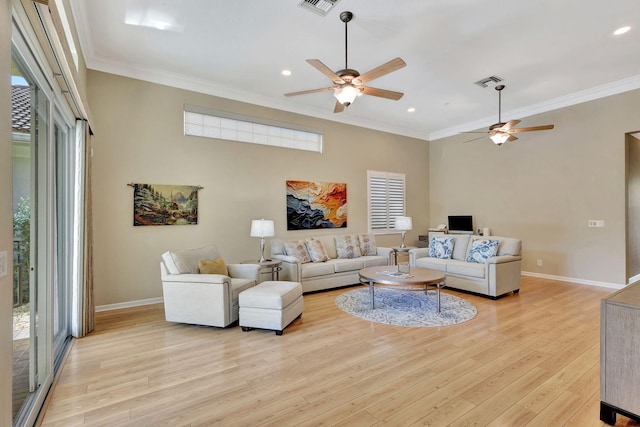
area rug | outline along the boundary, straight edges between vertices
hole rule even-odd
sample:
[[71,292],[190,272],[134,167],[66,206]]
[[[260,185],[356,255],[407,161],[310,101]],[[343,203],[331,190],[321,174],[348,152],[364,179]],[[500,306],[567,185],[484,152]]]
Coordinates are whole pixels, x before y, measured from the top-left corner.
[[363,319],[379,323],[401,326],[418,327],[424,327],[445,326],[457,324],[471,320],[477,313],[475,306],[469,302],[456,296],[441,292],[441,312],[437,313],[437,295],[435,290],[429,290],[426,296],[423,291],[404,291],[393,289],[376,287],[374,295],[375,299],[375,309],[371,309],[369,288],[358,288],[339,295],[336,299],[336,305],[345,312]]

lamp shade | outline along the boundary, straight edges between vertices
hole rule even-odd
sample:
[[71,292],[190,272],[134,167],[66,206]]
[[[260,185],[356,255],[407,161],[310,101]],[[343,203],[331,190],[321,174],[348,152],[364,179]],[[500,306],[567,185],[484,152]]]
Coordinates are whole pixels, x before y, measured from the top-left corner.
[[404,231],[413,229],[412,228],[412,217],[399,216],[395,218],[395,225],[394,227],[395,229]]
[[341,104],[345,106],[349,106],[355,99],[359,95],[359,90],[351,84],[344,84],[339,88],[334,91],[334,96],[338,101]]
[[259,220],[252,220],[250,235],[252,237],[259,237],[261,238],[266,237],[270,237],[275,235],[274,226],[274,221],[261,219]]
[[507,133],[503,132],[499,132],[490,136],[490,139],[497,145],[501,145],[507,141],[510,135]]

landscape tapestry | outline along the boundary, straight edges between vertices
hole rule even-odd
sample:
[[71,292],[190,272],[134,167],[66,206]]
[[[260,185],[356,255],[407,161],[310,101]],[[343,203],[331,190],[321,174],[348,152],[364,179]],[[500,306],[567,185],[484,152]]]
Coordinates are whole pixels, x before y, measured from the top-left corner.
[[313,182],[305,181],[286,181],[287,229],[290,230],[333,228],[347,228],[347,198],[346,183]]
[[147,184],[134,184],[134,226],[159,225],[180,225],[197,224],[198,220],[198,190],[202,187],[194,186],[164,185]]

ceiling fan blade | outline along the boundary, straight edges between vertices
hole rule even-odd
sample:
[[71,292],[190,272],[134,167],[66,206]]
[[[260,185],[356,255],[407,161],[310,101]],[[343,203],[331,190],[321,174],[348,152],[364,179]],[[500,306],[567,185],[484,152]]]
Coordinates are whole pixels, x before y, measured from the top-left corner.
[[337,100],[333,112],[335,113],[339,113],[344,111],[345,110],[345,106],[338,101]]
[[333,90],[334,90],[334,87],[325,87],[327,88],[323,88],[308,90],[303,91],[288,93],[284,94],[284,96],[295,96],[313,93],[322,92]]
[[332,70],[319,60],[317,59],[307,59],[306,62],[328,77],[336,84],[345,84],[346,82]]
[[513,135],[509,135],[509,139],[508,137],[507,142],[509,142],[517,140],[518,138]]
[[402,59],[398,57],[367,72],[354,79],[354,83],[359,84],[363,84],[367,82],[383,76],[406,66],[406,63]]
[[502,130],[506,131],[511,129],[519,123],[522,121],[520,120],[509,120],[503,127],[502,125]]
[[361,89],[363,94],[373,96],[394,100],[399,100],[404,95],[403,93],[387,90],[369,87],[364,87],[364,86],[359,88]]
[[[467,141],[462,142],[466,144],[467,143],[479,140],[485,138],[485,136],[480,136],[482,137],[478,137]],[[467,132],[462,132],[465,133]]]
[[509,133],[525,132],[532,131],[545,130],[549,130],[554,128],[554,125],[542,125],[544,126],[539,126],[523,128],[518,128],[509,130]]

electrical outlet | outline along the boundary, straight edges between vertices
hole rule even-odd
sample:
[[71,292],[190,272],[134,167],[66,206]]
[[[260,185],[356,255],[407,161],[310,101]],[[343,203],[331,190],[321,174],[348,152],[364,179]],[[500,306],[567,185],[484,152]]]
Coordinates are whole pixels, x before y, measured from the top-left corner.
[[538,267],[542,267],[543,266],[543,262],[542,259],[537,259],[537,265]]
[[0,254],[0,277],[3,277],[7,275],[7,270],[8,266],[7,265],[8,259],[7,251],[1,251]]
[[589,220],[588,223],[588,227],[596,227],[600,228],[601,227],[605,227],[605,221],[603,220]]

